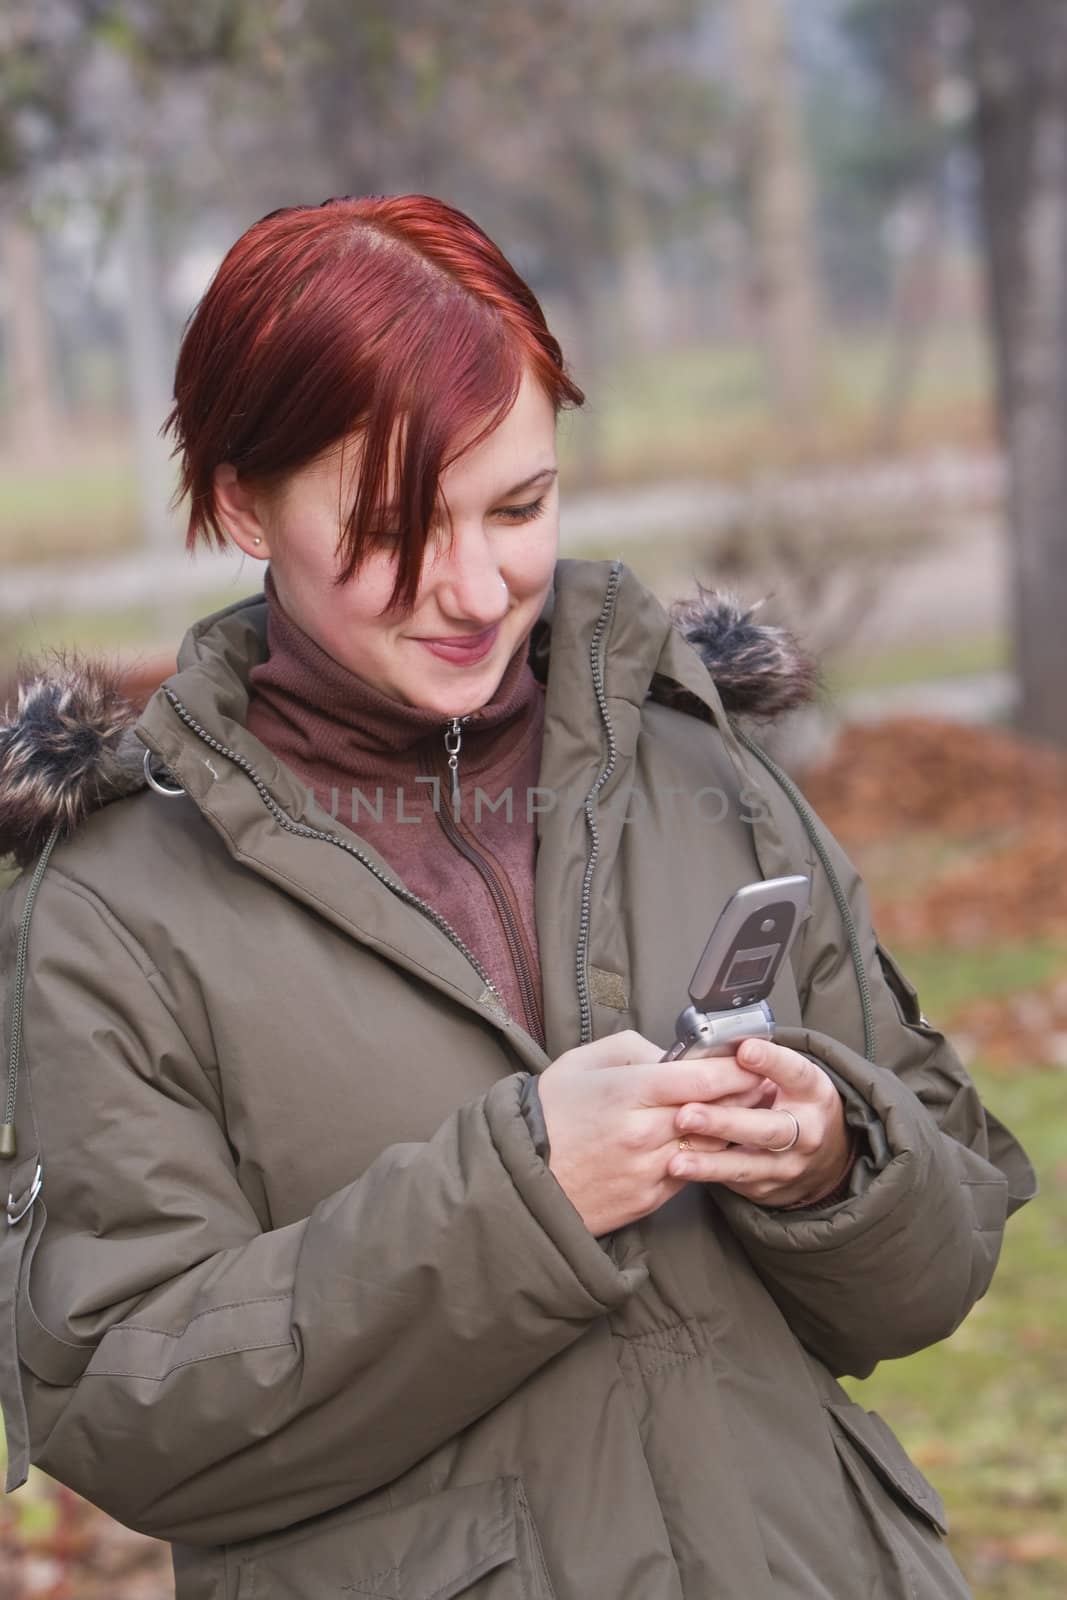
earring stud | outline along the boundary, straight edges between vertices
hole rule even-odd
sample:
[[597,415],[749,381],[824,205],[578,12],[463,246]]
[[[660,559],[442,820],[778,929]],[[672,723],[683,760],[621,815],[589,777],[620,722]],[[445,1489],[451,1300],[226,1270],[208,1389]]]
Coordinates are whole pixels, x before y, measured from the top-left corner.
[[255,536],[252,541],[254,545],[260,545],[262,541],[260,537]]

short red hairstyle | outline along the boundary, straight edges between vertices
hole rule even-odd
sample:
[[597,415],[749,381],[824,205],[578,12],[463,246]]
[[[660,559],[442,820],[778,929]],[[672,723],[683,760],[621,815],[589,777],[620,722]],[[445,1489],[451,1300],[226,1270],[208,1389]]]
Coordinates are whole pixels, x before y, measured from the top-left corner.
[[360,435],[362,458],[355,504],[339,534],[339,583],[352,577],[372,549],[389,487],[398,531],[398,569],[391,604],[413,606],[444,468],[495,428],[513,404],[527,366],[556,408],[582,405],[584,397],[567,373],[537,298],[487,235],[464,214],[432,196],[348,197],[273,212],[249,228],[231,247],[184,332],[176,370],[174,405],[164,426],[181,461],[179,496],[190,496],[187,548],[201,541],[227,547],[214,493],[214,469],[226,461],[247,481],[275,485],[351,434]]

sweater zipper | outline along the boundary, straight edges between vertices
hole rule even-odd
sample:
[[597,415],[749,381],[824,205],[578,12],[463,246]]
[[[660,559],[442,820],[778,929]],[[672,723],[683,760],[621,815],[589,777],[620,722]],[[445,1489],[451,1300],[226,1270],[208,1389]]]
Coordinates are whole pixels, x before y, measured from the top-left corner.
[[451,802],[454,815],[459,815],[461,800],[458,769],[458,763],[462,739],[462,726],[470,719],[468,714],[461,717],[452,717],[447,723],[444,735],[444,743],[451,780]]
[[[487,888],[502,924],[519,985],[527,1030],[534,1039],[540,1041],[544,1036],[542,1007],[519,920],[514,912],[505,886],[490,862],[463,833],[460,824],[460,808],[455,802],[451,817],[444,807],[435,807],[443,832],[459,853],[475,867]],[[445,736],[445,747],[449,754],[449,765],[456,782],[454,762],[458,757],[460,736],[457,728],[454,738],[455,750],[449,742],[454,723],[467,719],[452,719]]]

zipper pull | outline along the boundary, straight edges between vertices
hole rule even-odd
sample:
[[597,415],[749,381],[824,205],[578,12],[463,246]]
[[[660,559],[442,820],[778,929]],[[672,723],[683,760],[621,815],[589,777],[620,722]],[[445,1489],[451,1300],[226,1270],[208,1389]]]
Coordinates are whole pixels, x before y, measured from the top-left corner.
[[451,777],[451,799],[453,815],[458,816],[460,811],[461,799],[458,770],[458,764],[462,735],[462,724],[468,720],[468,716],[450,718],[444,734],[444,743],[448,758],[448,765]]

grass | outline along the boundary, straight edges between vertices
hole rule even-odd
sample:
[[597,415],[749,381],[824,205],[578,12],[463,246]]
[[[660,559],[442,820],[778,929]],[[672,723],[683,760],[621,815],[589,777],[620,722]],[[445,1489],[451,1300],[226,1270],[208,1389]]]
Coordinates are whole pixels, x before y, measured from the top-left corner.
[[[1067,1276],[1062,1269],[1067,1236],[1067,1161],[1062,1132],[1064,1085],[1062,1073],[1027,1064],[1009,1076],[978,1064],[972,1072],[987,1105],[1020,1139],[1036,1168],[1042,1193],[1011,1220],[992,1289],[949,1340],[904,1360],[883,1363],[867,1381],[847,1383],[856,1400],[884,1416],[944,1496],[952,1529],[950,1543],[979,1600],[1063,1600],[1067,1588],[1067,1378]],[[1032,939],[961,949],[933,943],[894,951],[919,991],[925,1012],[936,1019],[964,1013],[969,1002],[1043,984],[1067,968],[1067,947],[1052,940]]]
[[1038,1171],[1043,1193],[1010,1222],[998,1272],[989,1292],[950,1340],[905,1360],[882,1364],[868,1381],[848,1384],[855,1398],[887,1419],[946,1499],[953,1551],[974,1587],[976,1600],[1062,1600],[1067,1591],[1067,1359],[1067,1276],[1062,1269],[1067,1236],[1067,1174],[1062,1137],[1063,1077],[1032,1071],[984,1082],[980,1067],[974,1074],[991,1108],[1022,1140]]
[[980,632],[911,641],[879,651],[858,653],[844,652],[832,661],[826,672],[827,687],[834,694],[851,692],[902,688],[921,683],[972,676],[1006,669],[1009,663],[1007,637],[1004,633]]
[[919,989],[924,1012],[933,1018],[948,1018],[963,1012],[971,1000],[1002,997],[1016,991],[1040,987],[1067,969],[1067,946],[1051,939],[1031,939],[961,948],[945,944],[895,947],[894,955]]
[[[584,410],[568,420],[560,443],[564,464],[580,470],[584,456],[595,442],[597,476],[604,482],[634,482],[671,474],[693,474],[732,479],[808,461],[852,461],[885,452],[874,426],[891,347],[884,331],[840,329],[829,342],[825,386],[815,425],[802,436],[782,426],[768,410],[762,354],[754,344],[698,346],[629,359],[603,374],[590,394]],[[979,328],[947,327],[934,333],[895,446],[904,452],[949,443],[974,447],[992,440],[991,378],[987,343]]]
[[186,629],[197,620],[258,590],[257,573],[249,572],[241,585],[211,590],[169,604],[73,614],[59,611],[38,613],[30,620],[14,623],[5,631],[4,644],[9,653],[33,655],[60,648],[107,652],[142,647],[161,652],[169,647],[176,649]]
[[46,466],[30,466],[7,460],[0,461],[0,563],[86,557],[91,554],[111,554],[133,547],[137,541],[138,511],[135,473],[130,451],[118,437],[73,450],[68,458]]

